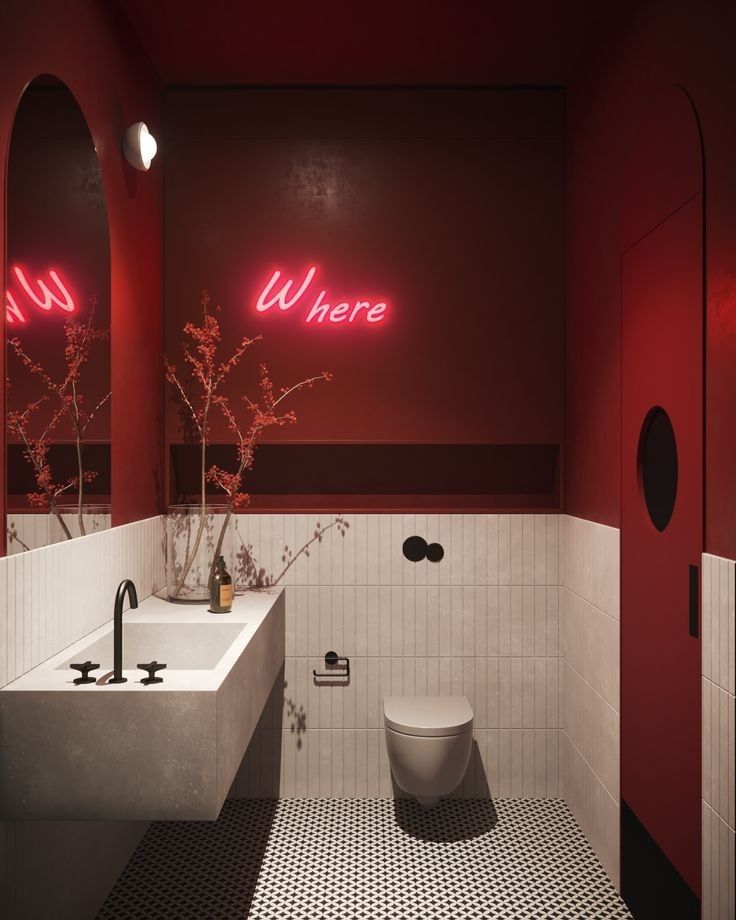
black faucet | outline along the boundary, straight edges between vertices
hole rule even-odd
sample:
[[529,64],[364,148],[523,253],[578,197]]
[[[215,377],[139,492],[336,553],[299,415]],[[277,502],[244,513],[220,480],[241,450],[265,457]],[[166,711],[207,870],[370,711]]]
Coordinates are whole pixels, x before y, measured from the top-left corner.
[[125,579],[120,584],[117,590],[114,609],[114,627],[113,631],[114,653],[114,663],[113,676],[107,683],[116,684],[127,682],[127,678],[122,676],[123,628],[122,624],[123,608],[126,592],[129,596],[131,608],[138,608],[137,592],[134,583],[129,579]]

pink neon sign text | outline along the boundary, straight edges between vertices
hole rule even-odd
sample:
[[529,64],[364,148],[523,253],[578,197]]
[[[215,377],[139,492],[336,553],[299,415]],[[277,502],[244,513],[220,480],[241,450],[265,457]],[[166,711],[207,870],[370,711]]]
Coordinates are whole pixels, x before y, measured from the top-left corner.
[[[29,281],[24,270],[18,266],[11,266],[10,273],[14,275],[19,287],[19,292],[14,293],[10,290],[6,291],[6,322],[10,325],[17,323],[24,324],[28,321],[23,308],[27,305],[34,306],[46,312],[51,311],[55,305],[62,311],[70,313],[76,311],[76,305],[69,291],[56,270],[49,270],[48,277],[53,289],[44,280],[38,279],[33,282]],[[24,302],[23,307],[18,301]]]
[[[304,320],[309,324],[332,324],[364,322],[374,325],[383,322],[387,314],[389,304],[384,300],[373,303],[369,300],[341,301],[333,306],[327,299],[327,289],[322,289],[313,300]],[[317,268],[313,266],[308,269],[298,288],[294,279],[285,279],[281,286],[276,287],[282,274],[280,270],[275,270],[256,301],[256,311],[265,312],[276,306],[282,311],[288,311],[302,301],[317,272]],[[306,299],[307,305],[312,298],[310,294]]]

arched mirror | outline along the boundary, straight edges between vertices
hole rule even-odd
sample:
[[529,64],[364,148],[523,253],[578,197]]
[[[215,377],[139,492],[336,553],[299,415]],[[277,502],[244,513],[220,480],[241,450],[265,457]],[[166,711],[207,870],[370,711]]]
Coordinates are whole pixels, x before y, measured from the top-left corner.
[[58,79],[44,75],[31,82],[22,96],[13,125],[7,171],[7,228],[5,305],[7,490],[6,542],[8,555],[84,535],[110,526],[110,263],[108,218],[98,157],[83,113],[69,89]]

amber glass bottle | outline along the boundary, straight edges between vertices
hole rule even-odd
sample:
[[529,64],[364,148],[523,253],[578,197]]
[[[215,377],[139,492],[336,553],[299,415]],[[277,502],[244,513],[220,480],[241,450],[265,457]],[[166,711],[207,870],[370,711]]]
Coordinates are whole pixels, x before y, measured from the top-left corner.
[[220,555],[217,559],[215,566],[215,570],[210,585],[210,612],[217,613],[226,613],[231,611],[233,598],[233,581],[225,566],[224,556]]

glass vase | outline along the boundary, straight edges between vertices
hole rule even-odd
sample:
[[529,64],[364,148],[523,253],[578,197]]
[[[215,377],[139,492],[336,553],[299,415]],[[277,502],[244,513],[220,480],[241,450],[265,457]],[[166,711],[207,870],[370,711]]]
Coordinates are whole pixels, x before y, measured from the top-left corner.
[[227,571],[234,576],[236,515],[228,512],[228,506],[211,504],[180,504],[168,506],[166,522],[167,595],[170,601],[184,603],[209,603],[209,585],[216,556],[223,555]]

